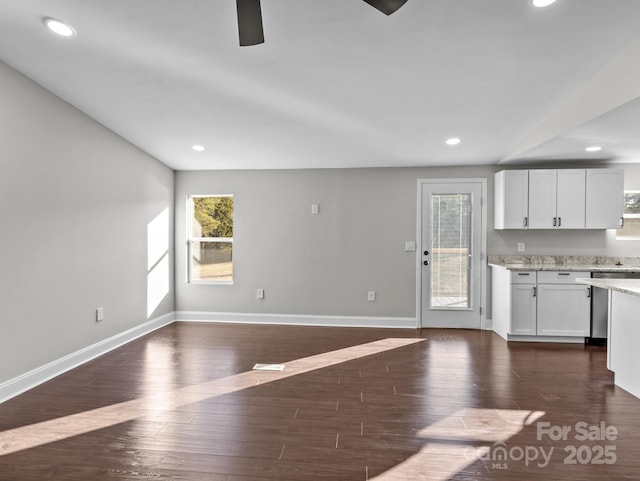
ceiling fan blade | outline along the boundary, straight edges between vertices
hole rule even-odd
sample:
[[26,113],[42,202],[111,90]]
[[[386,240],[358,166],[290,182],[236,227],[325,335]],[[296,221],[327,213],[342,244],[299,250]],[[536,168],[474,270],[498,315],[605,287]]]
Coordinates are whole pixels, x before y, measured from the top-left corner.
[[238,21],[240,46],[250,46],[264,43],[264,37],[260,1],[261,0],[236,0]]
[[387,15],[390,15],[396,11],[404,5],[408,0],[364,0],[364,1],[383,13]]

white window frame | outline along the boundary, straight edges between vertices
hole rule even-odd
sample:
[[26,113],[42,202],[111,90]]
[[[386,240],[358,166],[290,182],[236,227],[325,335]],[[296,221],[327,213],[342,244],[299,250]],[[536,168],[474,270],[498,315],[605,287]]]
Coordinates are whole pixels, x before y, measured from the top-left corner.
[[[193,222],[195,218],[193,206],[193,199],[198,198],[221,197],[227,197],[234,198],[234,194],[199,194],[197,195],[187,195],[187,250],[187,284],[194,284],[221,285],[233,285],[235,276],[236,275],[232,274],[232,280],[218,280],[196,279],[192,279],[191,266],[191,257],[192,247],[194,242],[201,242],[220,243],[224,242],[233,244],[233,237],[193,237]],[[232,249],[232,263],[234,262],[233,253],[233,246]],[[234,203],[234,216],[235,214],[235,201]]]
[[[636,241],[640,240],[640,237],[623,236],[619,236],[617,233],[623,229],[618,229],[616,232],[616,240],[626,241],[630,240],[632,241]],[[640,214],[633,214],[623,212],[623,223],[625,219],[636,219],[640,218]],[[640,194],[640,190],[624,190],[624,195],[629,194]]]

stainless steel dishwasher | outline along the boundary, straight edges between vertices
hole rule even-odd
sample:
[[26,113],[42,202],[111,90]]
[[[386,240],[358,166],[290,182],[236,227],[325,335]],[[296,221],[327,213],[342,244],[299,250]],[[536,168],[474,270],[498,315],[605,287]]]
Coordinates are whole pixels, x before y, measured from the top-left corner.
[[[608,300],[609,290],[594,287],[592,291],[591,318],[591,326],[590,337],[586,340],[588,344],[605,344],[608,336]],[[591,278],[626,279],[640,279],[640,272],[593,272]]]

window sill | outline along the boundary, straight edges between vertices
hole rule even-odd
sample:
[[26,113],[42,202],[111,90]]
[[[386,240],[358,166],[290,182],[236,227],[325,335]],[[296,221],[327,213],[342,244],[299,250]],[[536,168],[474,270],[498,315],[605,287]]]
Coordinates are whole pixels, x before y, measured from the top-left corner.
[[232,281],[223,281],[203,280],[192,280],[187,282],[187,284],[200,285],[232,285],[235,283]]

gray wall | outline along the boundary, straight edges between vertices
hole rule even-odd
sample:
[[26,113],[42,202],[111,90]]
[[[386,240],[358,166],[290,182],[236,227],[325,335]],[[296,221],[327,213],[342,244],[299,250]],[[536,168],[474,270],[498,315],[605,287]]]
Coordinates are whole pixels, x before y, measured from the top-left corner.
[[[10,68],[0,62],[0,224],[1,228],[0,277],[0,383],[161,315],[174,310],[173,273],[173,171]],[[147,313],[148,224],[166,209],[168,222],[162,231],[164,246],[168,260],[167,282],[170,288],[154,312]],[[106,321],[95,323],[95,308],[104,307]]]
[[[325,170],[177,172],[176,177],[176,278],[177,309],[183,311],[269,313],[313,315],[415,317],[415,253],[404,251],[404,241],[416,239],[417,179],[431,177],[492,177],[493,169],[489,167],[430,169],[331,169]],[[235,199],[234,228],[234,286],[186,284],[186,203],[188,194],[233,194]],[[377,291],[377,301],[368,303],[366,295],[369,290]],[[256,299],[256,288],[265,288],[265,300]],[[311,215],[311,203],[319,203],[319,215]]]
[[[640,241],[615,241],[615,231],[493,231],[493,173],[504,168],[499,166],[479,167],[261,171],[188,171],[176,173],[176,278],[177,310],[185,311],[415,317],[415,254],[404,252],[404,241],[416,239],[417,178],[461,178],[480,177],[488,179],[488,255],[517,254],[517,241],[526,242],[526,254],[597,255],[640,256]],[[234,286],[186,284],[186,203],[189,194],[233,194],[235,198],[234,239]],[[626,165],[626,188],[640,188],[640,165]],[[367,302],[367,290],[377,290],[377,302]],[[320,204],[320,215],[311,215],[311,203]],[[265,300],[256,299],[256,288],[265,288]],[[570,164],[576,168],[594,165]]]

